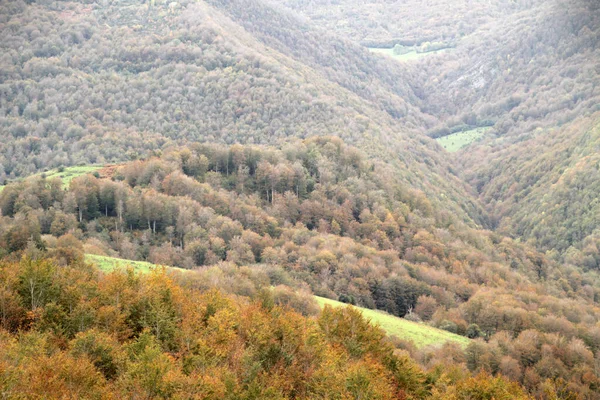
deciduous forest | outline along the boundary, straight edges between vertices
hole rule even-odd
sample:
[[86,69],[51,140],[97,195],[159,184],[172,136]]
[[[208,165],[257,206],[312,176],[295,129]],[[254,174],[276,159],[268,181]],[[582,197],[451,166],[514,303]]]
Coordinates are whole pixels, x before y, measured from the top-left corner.
[[3,398],[288,399],[600,399],[600,8],[594,0],[373,2],[314,0],[143,0],[29,1],[0,1],[0,391]]

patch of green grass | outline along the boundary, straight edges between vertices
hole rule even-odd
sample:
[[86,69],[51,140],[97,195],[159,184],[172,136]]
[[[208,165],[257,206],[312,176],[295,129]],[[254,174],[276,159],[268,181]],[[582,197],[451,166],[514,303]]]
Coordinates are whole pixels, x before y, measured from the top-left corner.
[[[442,330],[420,323],[409,321],[386,313],[382,311],[368,309],[360,307],[352,306],[358,308],[363,314],[368,319],[373,323],[378,325],[385,330],[388,335],[393,335],[403,339],[407,339],[413,341],[418,348],[440,345],[451,340],[465,347],[469,344],[470,339],[453,333]],[[321,307],[328,305],[335,307],[347,306],[347,304],[321,297],[315,296],[316,300]]]
[[99,269],[106,272],[110,272],[116,269],[131,267],[137,272],[148,273],[158,268],[165,268],[168,270],[184,272],[189,272],[189,270],[176,267],[161,266],[143,261],[135,261],[100,255],[86,254],[84,259],[88,262],[97,265]]
[[372,52],[379,54],[383,54],[392,57],[397,60],[402,61],[411,61],[419,59],[432,54],[448,52],[448,48],[430,51],[428,52],[417,52],[416,49],[403,54],[395,54],[392,48],[367,48]]
[[[416,346],[420,348],[432,345],[440,345],[446,342],[451,341],[458,342],[463,348],[469,343],[469,339],[461,336],[423,324],[410,321],[376,310],[372,310],[360,307],[355,307],[362,311],[364,316],[385,330],[388,335],[394,335],[403,339],[408,339],[414,342]],[[86,254],[85,258],[87,262],[94,264],[101,270],[105,272],[110,272],[116,269],[131,267],[137,272],[144,273],[148,273],[158,268],[165,268],[169,271],[175,271],[187,273],[192,271],[175,267],[161,266],[147,262],[141,261],[135,261],[100,255]],[[336,307],[347,306],[347,304],[318,296],[314,296],[318,304],[322,307],[327,304]]]
[[470,130],[459,132],[453,134],[438,138],[436,140],[446,151],[451,152],[455,152],[480,139],[487,131],[491,129],[490,127],[478,127]]
[[[102,168],[104,165],[87,165],[83,166],[79,166],[65,167],[61,172],[59,169],[55,169],[48,171],[44,173],[47,179],[58,177],[58,178],[62,179],[64,187],[68,187],[71,181],[75,178],[83,175],[92,173]],[[33,176],[38,176],[43,173],[39,173]]]
[[[48,179],[56,178],[57,177],[61,179],[63,183],[63,188],[68,188],[72,180],[75,178],[83,175],[92,173],[104,167],[104,165],[87,165],[83,166],[64,167],[61,172],[59,169],[55,169],[44,172],[39,172],[23,179],[27,179],[33,177],[39,177],[43,175]],[[6,186],[0,186],[0,193]]]

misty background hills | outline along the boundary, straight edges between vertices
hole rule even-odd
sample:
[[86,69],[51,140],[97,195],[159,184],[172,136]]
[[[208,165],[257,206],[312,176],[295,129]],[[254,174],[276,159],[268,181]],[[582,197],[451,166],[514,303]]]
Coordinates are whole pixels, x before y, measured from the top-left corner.
[[[199,275],[182,284],[205,291],[213,287],[238,298],[289,306],[307,317],[318,313],[313,295],[382,311],[468,338],[466,351],[457,344],[424,351],[401,339],[395,344],[432,376],[415,375],[411,395],[433,394],[424,381],[442,379],[431,370],[447,363],[466,375],[482,370],[507,377],[534,397],[552,398],[548,393],[598,399],[600,268],[600,10],[593,0],[453,1],[221,0],[192,1],[130,0],[66,1],[2,1],[0,5],[0,255],[12,258],[11,271],[29,271],[17,261],[21,255],[42,259],[41,252],[63,266],[84,265],[87,257],[128,260],[196,270]],[[139,322],[133,305],[127,321],[138,321],[110,340],[138,340],[144,328],[153,329],[158,348],[173,355],[181,351],[176,324],[161,338],[157,326]],[[3,328],[15,333],[26,324],[25,307],[15,306],[14,318],[3,320]],[[81,332],[65,315],[64,329],[57,334],[65,343]],[[70,302],[61,297],[47,301],[71,316]],[[22,281],[13,276],[6,287]],[[386,346],[378,355],[394,353]],[[222,351],[233,357],[233,347]]]

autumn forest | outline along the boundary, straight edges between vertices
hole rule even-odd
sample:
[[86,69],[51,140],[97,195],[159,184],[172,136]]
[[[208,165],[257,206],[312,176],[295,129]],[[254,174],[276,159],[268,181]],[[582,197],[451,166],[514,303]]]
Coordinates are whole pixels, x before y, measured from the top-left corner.
[[539,399],[600,400],[600,8],[594,0],[451,1],[261,0],[17,0],[0,2],[0,397],[8,399]]

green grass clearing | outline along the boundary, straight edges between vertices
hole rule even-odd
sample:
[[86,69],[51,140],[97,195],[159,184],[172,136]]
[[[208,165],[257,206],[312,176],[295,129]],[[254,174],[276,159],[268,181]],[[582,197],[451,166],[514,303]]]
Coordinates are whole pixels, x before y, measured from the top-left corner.
[[[39,177],[43,175],[46,179],[50,179],[58,177],[63,181],[63,188],[68,188],[72,180],[75,178],[83,175],[92,173],[104,167],[104,165],[88,165],[84,166],[78,166],[66,167],[59,171],[59,169],[54,169],[47,171],[43,172],[39,172],[23,179],[27,179],[33,177]],[[0,193],[6,186],[0,186]],[[15,180],[18,181],[22,178]]]
[[[382,311],[353,306],[362,311],[364,317],[370,319],[372,323],[379,325],[389,335],[393,335],[403,339],[407,339],[413,341],[418,348],[434,345],[440,345],[446,342],[451,341],[458,343],[464,348],[469,344],[470,339],[456,334],[432,327],[427,325],[406,320],[386,313]],[[315,296],[316,299],[320,306],[330,305],[334,307],[347,306],[347,304],[321,297]]]
[[[420,348],[432,345],[439,345],[449,341],[453,341],[459,343],[463,348],[469,343],[469,339],[452,333],[422,324],[406,320],[380,311],[357,307],[363,314],[367,318],[373,323],[378,324],[389,335],[394,335],[400,338],[412,340],[416,346]],[[144,273],[148,273],[162,266],[143,261],[135,261],[100,255],[86,254],[85,257],[87,262],[94,264],[101,270],[105,272],[110,272],[116,269],[131,267],[137,272]],[[343,306],[347,306],[347,304],[317,296],[313,296],[321,308],[326,304],[336,307]],[[174,267],[165,266],[168,271],[191,272],[190,270]]]
[[385,55],[389,56],[399,61],[411,61],[419,59],[431,54],[442,53],[446,52],[450,50],[449,48],[442,49],[425,52],[418,52],[415,50],[410,51],[404,54],[395,54],[392,48],[368,48],[371,52]]
[[[119,269],[127,267],[132,267],[136,272],[147,273],[158,268],[164,268],[161,266],[143,261],[135,261],[106,256],[95,255],[91,254],[86,254],[84,259],[88,262],[97,265],[98,268],[105,272],[110,272],[116,269]],[[176,267],[163,266],[168,270],[183,272],[189,272],[189,270]]]
[[63,187],[68,187],[71,181],[75,178],[83,175],[92,173],[102,168],[104,165],[87,165],[85,166],[78,166],[66,167],[61,171],[55,169],[45,172],[35,174],[34,176],[40,176],[44,174],[48,180],[49,179],[59,177],[63,182]]
[[438,138],[436,140],[446,151],[451,152],[455,152],[482,138],[486,132],[492,128],[490,127],[478,127],[470,130],[459,132],[453,134]]

